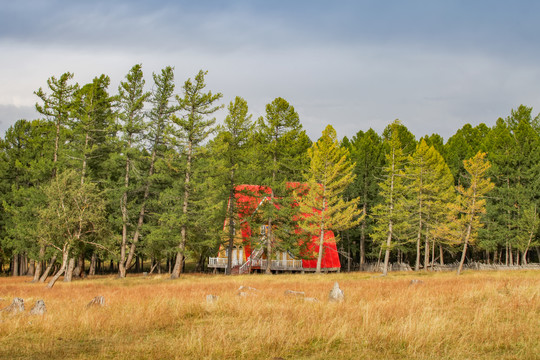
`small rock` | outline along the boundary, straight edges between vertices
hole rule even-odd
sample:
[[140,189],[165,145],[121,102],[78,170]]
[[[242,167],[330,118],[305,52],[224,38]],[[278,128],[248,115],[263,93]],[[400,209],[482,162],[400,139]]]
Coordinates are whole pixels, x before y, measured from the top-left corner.
[[333,288],[330,292],[329,295],[329,301],[334,302],[340,302],[344,301],[344,292],[339,287],[339,285],[336,281]]
[[417,285],[425,283],[421,280],[416,279],[412,279],[409,284],[410,286],[413,285]]
[[87,305],[87,309],[88,307],[97,306],[101,306],[101,307],[105,306],[105,298],[102,296],[97,296],[91,300]]
[[238,291],[246,291],[244,290],[253,291],[257,291],[257,289],[252,287],[247,286],[243,286],[243,285],[239,287]]
[[296,291],[290,290],[286,290],[285,293],[285,295],[290,296],[300,297],[304,297],[305,296],[305,292]]
[[305,297],[304,300],[306,302],[318,302],[320,301],[316,298],[310,297]]
[[208,295],[206,295],[206,302],[210,304],[217,302],[219,298],[219,296],[210,294]]
[[16,314],[25,310],[24,304],[24,300],[21,298],[15,297],[12,303],[12,304],[2,310],[3,311],[8,312],[14,314]]
[[44,301],[42,300],[38,300],[35,305],[34,305],[30,311],[30,314],[33,315],[44,315],[46,311],[46,307]]
[[147,277],[148,276],[148,272],[143,272],[143,277]]

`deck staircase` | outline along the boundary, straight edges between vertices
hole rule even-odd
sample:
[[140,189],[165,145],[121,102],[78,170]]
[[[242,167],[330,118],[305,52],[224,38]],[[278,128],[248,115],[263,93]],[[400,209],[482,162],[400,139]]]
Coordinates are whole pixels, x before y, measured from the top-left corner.
[[259,247],[256,248],[247,259],[238,269],[238,274],[242,274],[249,273],[251,268],[252,267],[254,263],[258,262],[264,252],[264,246],[266,243],[266,235],[259,246]]

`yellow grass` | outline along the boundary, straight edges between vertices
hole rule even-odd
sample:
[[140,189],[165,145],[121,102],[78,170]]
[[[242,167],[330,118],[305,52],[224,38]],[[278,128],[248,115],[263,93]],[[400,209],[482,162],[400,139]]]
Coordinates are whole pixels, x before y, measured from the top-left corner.
[[[513,271],[509,272],[467,272],[459,277],[453,274],[415,274],[397,273],[384,278],[364,273],[321,275],[251,275],[230,277],[202,275],[187,275],[176,281],[168,280],[165,275],[150,277],[133,276],[123,280],[101,277],[68,283],[58,282],[52,290],[46,290],[42,284],[31,284],[29,278],[0,278],[0,308],[7,307],[15,296],[25,298],[26,313],[13,316],[0,311],[0,359],[246,359],[538,359],[540,355],[540,273],[536,271]],[[328,303],[327,297],[334,281],[338,281],[346,296],[344,304]],[[27,315],[37,299],[44,299],[48,313],[43,317]],[[305,291],[306,296],[319,298],[319,302],[311,303],[284,295],[285,290]],[[102,308],[86,308],[87,303],[97,295],[104,295],[108,304]],[[241,284],[259,289],[253,296],[239,297],[236,292]],[[220,295],[216,304],[206,304],[206,294]],[[409,285],[411,279],[421,279],[423,284]]]

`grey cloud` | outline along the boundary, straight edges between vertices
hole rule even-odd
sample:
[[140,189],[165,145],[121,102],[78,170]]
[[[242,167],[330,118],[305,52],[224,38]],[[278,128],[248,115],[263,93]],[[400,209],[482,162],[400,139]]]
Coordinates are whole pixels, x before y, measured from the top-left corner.
[[13,125],[16,121],[21,119],[30,120],[37,119],[38,115],[34,107],[30,106],[24,106],[4,105],[0,104],[0,136],[3,137],[8,128]]

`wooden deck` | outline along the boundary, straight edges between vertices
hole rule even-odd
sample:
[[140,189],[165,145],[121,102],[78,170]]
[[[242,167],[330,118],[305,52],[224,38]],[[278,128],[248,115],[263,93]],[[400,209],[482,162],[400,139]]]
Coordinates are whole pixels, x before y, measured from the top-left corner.
[[[317,269],[313,268],[304,268],[302,264],[302,260],[272,260],[270,269],[273,271],[296,271],[313,272]],[[227,266],[227,258],[209,258],[208,268],[225,269]],[[257,270],[266,269],[267,264],[267,260],[263,259],[258,260],[254,260],[250,266],[251,270]],[[232,267],[235,268],[245,267],[249,264],[242,263],[237,262],[239,261],[232,261]],[[341,268],[326,268],[321,271],[328,272],[339,272]]]

